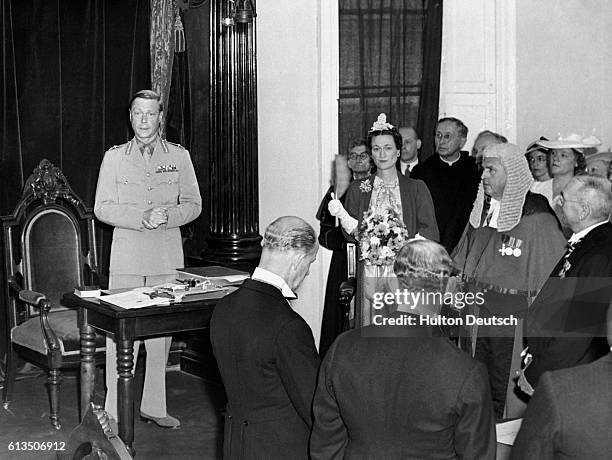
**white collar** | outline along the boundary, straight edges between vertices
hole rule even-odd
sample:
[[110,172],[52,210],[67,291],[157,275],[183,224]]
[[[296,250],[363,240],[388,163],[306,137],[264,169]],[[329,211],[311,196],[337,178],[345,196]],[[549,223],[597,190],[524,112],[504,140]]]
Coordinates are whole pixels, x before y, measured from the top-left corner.
[[419,161],[417,156],[413,161],[409,162],[405,162],[400,160],[400,166],[402,174],[405,174],[406,170],[410,171],[411,172],[413,168],[417,165]]
[[490,214],[492,216],[489,220],[488,226],[492,228],[497,228],[497,223],[499,215],[500,207],[500,201],[493,198],[490,198],[490,206],[487,214],[487,218]]
[[458,156],[455,160],[451,161],[449,161],[444,158],[438,154],[438,155],[440,159],[441,160],[446,163],[450,166],[451,166],[458,161],[461,157],[461,151]]
[[288,299],[296,299],[297,295],[293,292],[284,279],[274,273],[260,267],[257,267],[252,274],[251,279],[263,282],[271,285],[275,287],[280,290],[283,296]]
[[598,223],[592,225],[582,230],[577,233],[571,234],[573,235],[569,238],[568,243],[573,244],[571,243],[576,243],[586,236],[589,232],[595,228],[608,222],[608,220],[605,220]]

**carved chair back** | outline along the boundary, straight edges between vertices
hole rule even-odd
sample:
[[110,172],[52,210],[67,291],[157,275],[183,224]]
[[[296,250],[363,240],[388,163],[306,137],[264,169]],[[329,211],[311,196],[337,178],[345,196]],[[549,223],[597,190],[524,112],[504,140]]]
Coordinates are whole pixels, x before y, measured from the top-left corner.
[[59,169],[46,160],[42,160],[26,183],[22,197],[12,214],[1,218],[5,252],[4,263],[9,325],[11,329],[40,311],[21,302],[11,293],[23,289],[44,293],[53,305],[51,312],[65,309],[60,304],[61,295],[73,290],[76,285],[96,284],[97,257],[95,242],[95,227],[92,210],[88,209],[73,191]]

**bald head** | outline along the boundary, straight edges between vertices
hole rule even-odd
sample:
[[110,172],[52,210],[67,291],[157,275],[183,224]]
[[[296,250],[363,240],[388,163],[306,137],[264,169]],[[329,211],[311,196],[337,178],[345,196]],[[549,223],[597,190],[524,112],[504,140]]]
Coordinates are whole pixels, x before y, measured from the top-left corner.
[[317,236],[313,228],[301,218],[293,216],[284,216],[273,221],[265,230],[262,243],[262,252],[259,267],[269,271],[283,278],[292,290],[297,289],[308,274],[310,266],[316,258],[318,247]]
[[305,252],[311,252],[317,248],[317,237],[313,228],[301,218],[294,216],[285,216],[277,219],[270,224],[266,229],[263,239],[262,246],[264,250],[277,251],[282,251],[293,250]]

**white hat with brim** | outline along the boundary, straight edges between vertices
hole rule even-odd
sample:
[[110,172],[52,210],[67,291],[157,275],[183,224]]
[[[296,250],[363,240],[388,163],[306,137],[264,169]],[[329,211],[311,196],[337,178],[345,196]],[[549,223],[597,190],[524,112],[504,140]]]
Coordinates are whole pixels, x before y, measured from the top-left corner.
[[535,151],[544,151],[549,150],[539,144],[542,141],[548,141],[548,139],[542,136],[537,140],[530,143],[527,147],[525,152],[525,156]]
[[544,140],[537,141],[537,144],[548,149],[563,149],[567,148],[572,149],[582,149],[593,148],[601,145],[601,141],[594,136],[583,137],[577,134],[571,134],[565,138],[560,136],[555,140],[550,141]]
[[599,160],[609,163],[612,162],[612,151],[602,151],[604,152],[599,152],[584,156],[587,163]]

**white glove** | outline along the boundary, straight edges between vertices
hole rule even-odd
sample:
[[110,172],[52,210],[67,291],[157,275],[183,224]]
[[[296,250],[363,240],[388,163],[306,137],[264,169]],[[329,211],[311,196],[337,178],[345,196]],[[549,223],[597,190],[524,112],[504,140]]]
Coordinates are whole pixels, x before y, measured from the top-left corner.
[[358,224],[358,220],[350,216],[343,206],[339,199],[332,199],[328,204],[328,209],[331,215],[337,217],[341,225],[346,232],[350,234],[354,231]]

